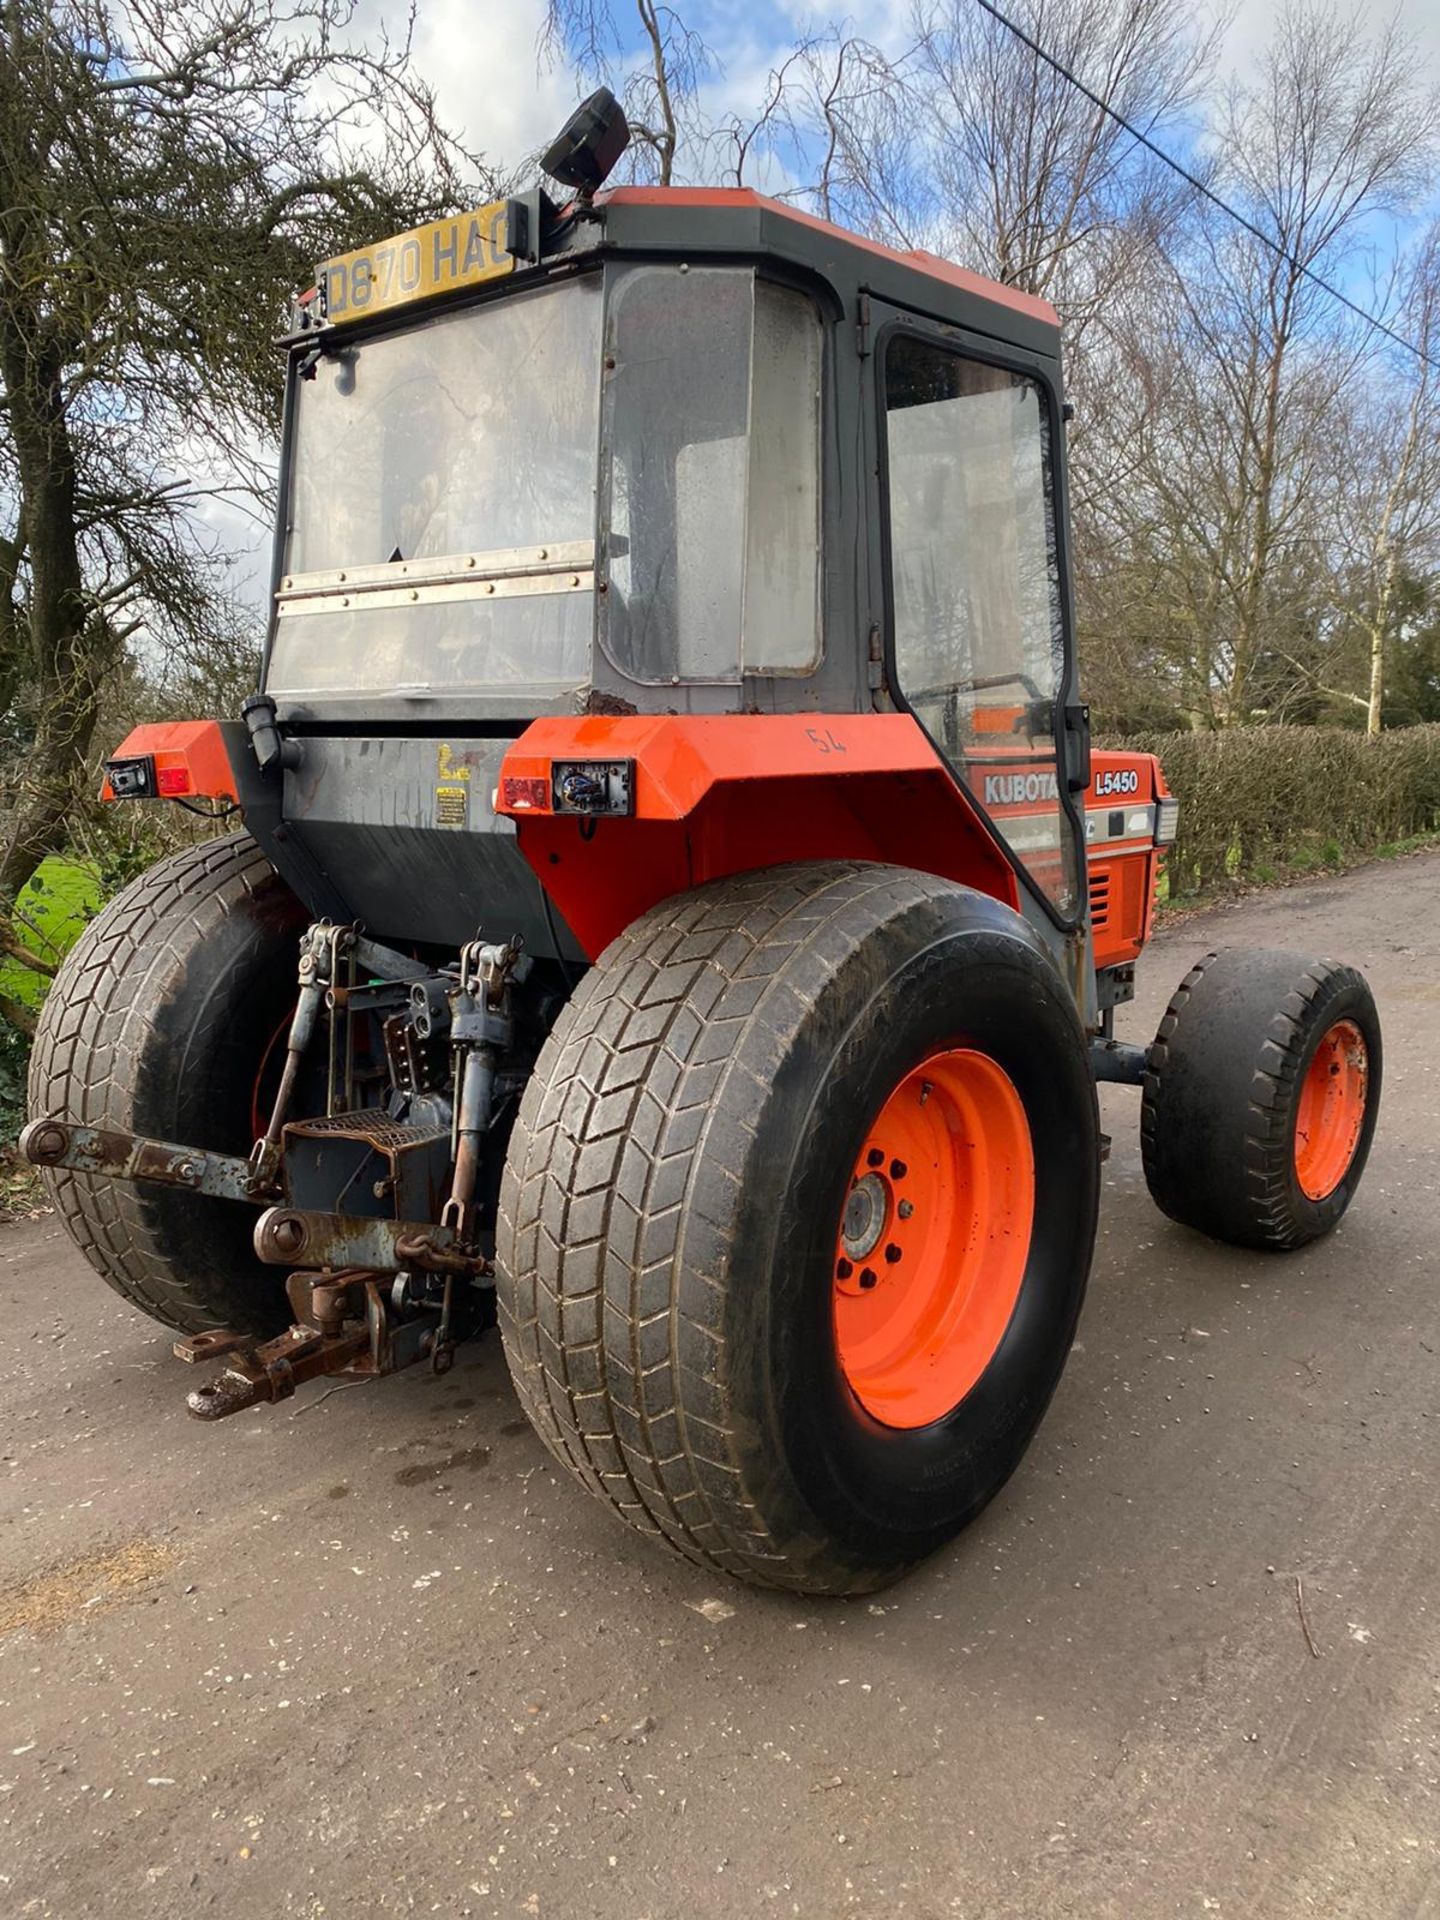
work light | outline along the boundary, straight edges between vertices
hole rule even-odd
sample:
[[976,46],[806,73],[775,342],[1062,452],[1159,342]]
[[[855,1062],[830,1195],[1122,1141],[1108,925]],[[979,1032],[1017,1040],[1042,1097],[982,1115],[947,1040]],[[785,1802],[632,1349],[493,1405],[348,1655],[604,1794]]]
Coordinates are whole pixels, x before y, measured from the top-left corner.
[[586,99],[575,111],[541,160],[542,170],[563,184],[575,189],[588,201],[610,174],[630,140],[630,130],[622,109],[610,89],[602,87]]

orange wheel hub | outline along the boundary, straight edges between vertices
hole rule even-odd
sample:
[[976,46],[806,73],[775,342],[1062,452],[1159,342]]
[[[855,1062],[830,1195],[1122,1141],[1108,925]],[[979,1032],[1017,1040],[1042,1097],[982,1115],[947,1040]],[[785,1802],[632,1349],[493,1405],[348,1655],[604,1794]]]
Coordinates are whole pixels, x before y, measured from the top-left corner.
[[981,1052],[958,1048],[933,1055],[905,1076],[886,1101],[867,1135],[854,1168],[836,1239],[832,1317],[839,1361],[851,1390],[870,1415],[892,1428],[926,1427],[952,1410],[976,1383],[1001,1342],[1018,1297],[1030,1250],[1035,1198],[1034,1160],[1028,1119],[1015,1085],[997,1062]]
[[1312,1201],[1324,1200],[1341,1184],[1352,1163],[1365,1120],[1368,1085],[1368,1053],[1363,1035],[1356,1023],[1345,1019],[1332,1025],[1321,1038],[1303,1082],[1297,1115],[1294,1152],[1297,1179],[1302,1192]]

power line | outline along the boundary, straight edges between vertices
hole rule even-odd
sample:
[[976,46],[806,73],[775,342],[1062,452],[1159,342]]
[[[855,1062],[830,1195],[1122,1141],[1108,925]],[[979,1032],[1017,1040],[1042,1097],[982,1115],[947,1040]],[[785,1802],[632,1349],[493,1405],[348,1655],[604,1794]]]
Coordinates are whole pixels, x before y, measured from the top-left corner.
[[1247,231],[1300,274],[1368,324],[1435,371],[1440,371],[1440,362],[1357,303],[1293,255],[1244,214],[1238,211],[1086,84],[990,0],[974,0],[978,5],[1143,147],[1186,181],[1192,188]]

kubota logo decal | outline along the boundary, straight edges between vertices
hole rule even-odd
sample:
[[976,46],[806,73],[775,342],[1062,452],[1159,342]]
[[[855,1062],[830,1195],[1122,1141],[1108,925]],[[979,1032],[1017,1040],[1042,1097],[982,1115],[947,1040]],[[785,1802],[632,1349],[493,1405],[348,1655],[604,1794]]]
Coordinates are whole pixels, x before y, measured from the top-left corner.
[[1017,804],[1027,801],[1058,801],[1058,781],[1055,772],[1032,772],[986,775],[984,782],[984,801],[987,806]]

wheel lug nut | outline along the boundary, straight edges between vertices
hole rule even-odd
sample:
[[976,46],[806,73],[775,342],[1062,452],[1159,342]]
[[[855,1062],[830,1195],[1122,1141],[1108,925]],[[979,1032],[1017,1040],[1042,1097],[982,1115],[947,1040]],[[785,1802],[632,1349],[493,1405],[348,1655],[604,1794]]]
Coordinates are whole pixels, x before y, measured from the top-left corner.
[[897,1210],[900,1218],[906,1220],[912,1217],[914,1210],[914,1204],[907,1199],[899,1202]]

